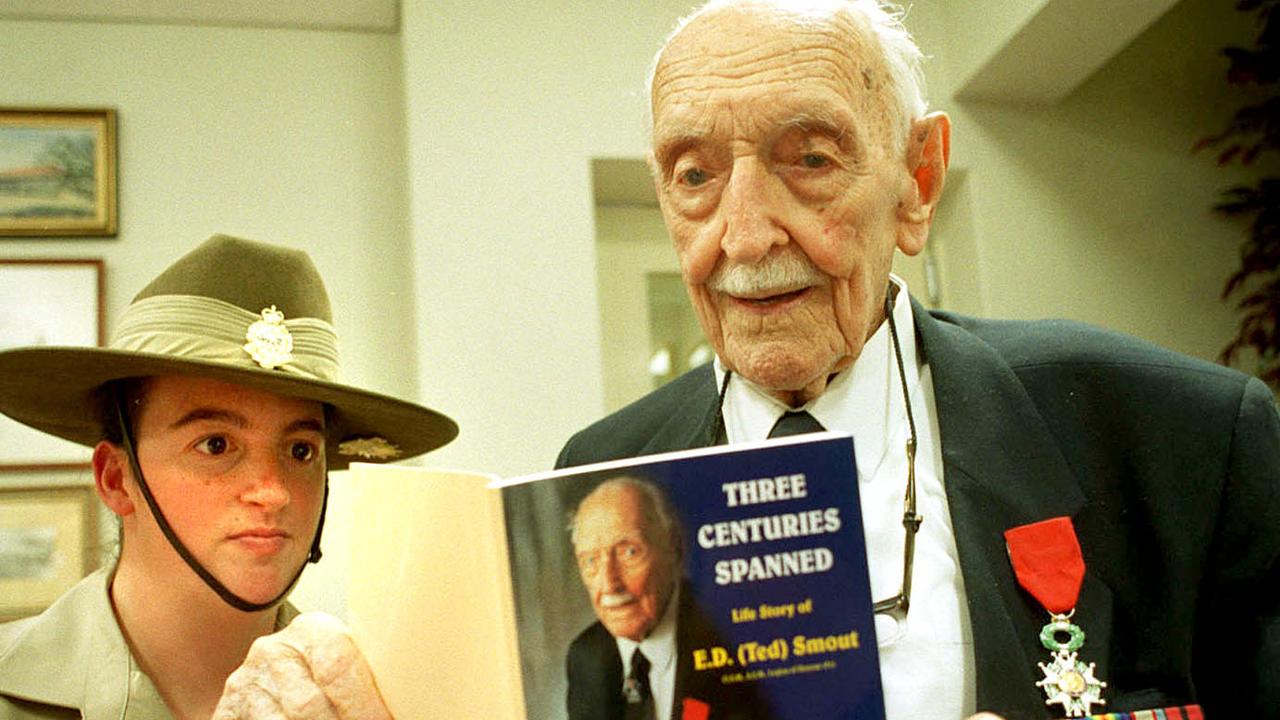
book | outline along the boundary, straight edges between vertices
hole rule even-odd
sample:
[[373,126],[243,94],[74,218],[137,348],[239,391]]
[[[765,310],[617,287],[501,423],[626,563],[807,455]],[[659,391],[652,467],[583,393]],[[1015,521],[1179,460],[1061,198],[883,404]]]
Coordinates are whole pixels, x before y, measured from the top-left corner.
[[[352,465],[354,509],[348,614],[357,642],[369,660],[388,706],[397,717],[567,718],[572,703],[588,718],[600,696],[618,696],[621,688],[598,689],[602,677],[624,684],[616,634],[668,633],[667,647],[674,649],[667,688],[653,688],[654,699],[673,702],[673,720],[704,720],[722,717],[880,720],[885,717],[851,436],[833,433],[650,456],[513,478],[392,466]],[[636,523],[627,500],[640,492],[668,507],[669,527],[650,509]]]

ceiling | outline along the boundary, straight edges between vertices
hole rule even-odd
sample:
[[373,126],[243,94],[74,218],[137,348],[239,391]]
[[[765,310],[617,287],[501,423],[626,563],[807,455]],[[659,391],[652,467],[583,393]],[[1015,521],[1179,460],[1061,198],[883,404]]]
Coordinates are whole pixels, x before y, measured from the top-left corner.
[[55,20],[237,26],[248,27],[277,27],[393,33],[399,30],[399,0],[221,0],[5,0],[0,6],[0,19]]

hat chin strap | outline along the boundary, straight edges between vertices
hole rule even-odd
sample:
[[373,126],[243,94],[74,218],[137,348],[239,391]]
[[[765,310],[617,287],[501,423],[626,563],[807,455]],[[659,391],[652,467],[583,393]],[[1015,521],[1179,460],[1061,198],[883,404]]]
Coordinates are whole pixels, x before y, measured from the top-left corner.
[[162,533],[176,552],[197,576],[224,601],[235,609],[246,612],[255,612],[275,607],[293,590],[307,564],[318,562],[321,557],[320,543],[326,514],[329,491],[328,474],[326,470],[325,491],[319,520],[307,558],[294,574],[287,586],[272,600],[262,603],[253,603],[238,596],[217,579],[210,571],[204,568],[177,536],[158,505],[145,479],[137,458],[125,397],[118,386],[112,393],[117,417],[121,430],[122,442],[132,472],[152,515]]

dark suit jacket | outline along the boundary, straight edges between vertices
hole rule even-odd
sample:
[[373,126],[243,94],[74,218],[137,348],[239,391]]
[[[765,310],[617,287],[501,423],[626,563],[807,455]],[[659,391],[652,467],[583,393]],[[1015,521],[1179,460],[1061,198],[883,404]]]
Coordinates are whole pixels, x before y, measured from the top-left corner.
[[[1080,658],[1097,664],[1109,712],[1199,702],[1210,719],[1238,716],[1280,718],[1280,421],[1271,391],[1255,379],[1124,336],[1075,323],[991,321],[914,309],[920,345],[932,371],[940,426],[944,478],[976,644],[977,706],[1015,719],[1055,717],[1035,682],[1043,676],[1036,665],[1048,657],[1037,636],[1048,615],[1015,582],[1002,534],[1008,528],[1064,514],[1072,518],[1087,566],[1074,622],[1088,633]],[[717,393],[709,366],[701,367],[573,436],[556,464],[565,466],[707,445],[715,422]]]
[[[677,655],[672,719],[680,720],[683,698],[694,698],[710,705],[710,720],[766,720],[769,716],[747,684],[724,685],[719,682],[719,673],[707,671],[698,672],[693,669],[692,650],[724,645],[709,618],[698,608],[689,585],[683,582],[679,598],[676,632]],[[623,664],[614,637],[597,621],[577,636],[570,646],[567,658],[568,689],[567,705],[569,720],[620,720],[624,717],[625,705],[621,692],[623,681]]]

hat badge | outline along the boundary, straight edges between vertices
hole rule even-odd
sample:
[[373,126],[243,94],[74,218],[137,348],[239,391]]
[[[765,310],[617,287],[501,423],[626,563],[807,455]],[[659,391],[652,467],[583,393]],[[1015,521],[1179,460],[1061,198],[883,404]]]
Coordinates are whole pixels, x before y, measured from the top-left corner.
[[243,348],[257,364],[265,369],[273,370],[292,361],[293,338],[284,323],[284,314],[273,305],[261,311],[261,319],[256,321],[249,326],[245,336],[247,341]]

